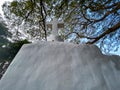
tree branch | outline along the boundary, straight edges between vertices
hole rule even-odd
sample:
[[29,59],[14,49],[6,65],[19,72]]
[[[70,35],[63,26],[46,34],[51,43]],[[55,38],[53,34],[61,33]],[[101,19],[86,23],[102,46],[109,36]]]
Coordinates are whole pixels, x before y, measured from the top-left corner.
[[117,6],[116,8],[110,11],[106,12],[106,14],[101,18],[97,20],[92,21],[95,22],[93,23],[98,22],[104,20],[108,15],[115,12],[120,9],[120,6]]
[[85,38],[90,39],[94,39],[96,38],[89,37],[82,35],[81,35],[77,32],[72,32],[66,35],[67,38],[69,35],[74,33],[75,34],[80,38]]
[[84,7],[91,9],[94,13],[95,12],[99,10],[102,10],[114,8],[116,6],[120,6],[120,2],[116,2],[118,3],[115,3],[109,6],[106,6],[106,4],[102,5],[98,7],[93,6],[93,8],[91,5],[87,6]]
[[31,0],[30,0],[31,2],[32,4],[33,2],[31,10],[29,11],[25,17],[25,22],[27,20],[30,15],[30,13],[31,15],[34,10],[34,8],[35,0],[34,2]]
[[[101,8],[105,9],[108,8],[112,8],[113,6],[117,6],[115,8],[110,11],[106,12],[104,16],[102,18],[98,19],[93,19],[87,18],[83,11],[81,11],[82,15],[84,18],[85,19],[90,22],[91,22],[95,23],[103,20],[109,15],[113,13],[114,13],[120,9],[120,2],[118,3],[116,3],[110,6],[104,7],[103,7],[99,8],[100,11]],[[97,11],[98,11],[98,10],[94,10]],[[94,8],[95,8],[95,7],[94,6]]]
[[[43,25],[43,29],[45,34],[45,39],[47,42],[47,37],[46,24],[45,22],[46,18],[46,12],[45,8],[43,4],[43,2],[44,1],[40,0],[40,11],[42,18]],[[44,10],[44,14],[43,12]]]
[[118,23],[111,28],[110,28],[106,31],[97,37],[95,38],[94,39],[92,42],[87,42],[87,44],[93,44],[98,41],[102,38],[108,34],[112,33],[113,32],[114,32],[120,28],[120,22],[118,22]]

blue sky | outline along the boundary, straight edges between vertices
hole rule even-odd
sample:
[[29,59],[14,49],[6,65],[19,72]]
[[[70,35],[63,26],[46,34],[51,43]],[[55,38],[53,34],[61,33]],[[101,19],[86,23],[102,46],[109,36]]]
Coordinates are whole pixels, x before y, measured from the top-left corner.
[[3,3],[6,1],[14,1],[12,0],[0,0],[0,12],[3,16],[2,7]]
[[[3,17],[2,6],[5,1],[10,1],[10,2],[14,0],[1,0],[0,3],[0,12]],[[120,55],[120,47],[117,52],[110,52],[114,54]]]

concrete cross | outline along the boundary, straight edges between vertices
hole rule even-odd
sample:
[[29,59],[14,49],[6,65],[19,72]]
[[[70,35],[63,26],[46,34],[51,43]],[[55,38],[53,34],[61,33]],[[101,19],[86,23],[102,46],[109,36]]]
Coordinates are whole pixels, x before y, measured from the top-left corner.
[[62,22],[58,21],[59,20],[55,18],[54,17],[52,21],[47,23],[47,29],[51,28],[49,29],[53,30],[51,31],[51,35],[46,39],[49,41],[63,41],[60,37],[58,33],[58,29],[63,28],[64,28],[64,23],[61,21]]

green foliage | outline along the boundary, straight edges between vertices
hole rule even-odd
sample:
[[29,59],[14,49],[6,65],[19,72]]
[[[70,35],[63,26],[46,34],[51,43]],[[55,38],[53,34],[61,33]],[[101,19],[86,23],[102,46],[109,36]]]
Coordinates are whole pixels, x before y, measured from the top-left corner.
[[[8,22],[9,20],[11,24],[9,24],[10,27],[19,27],[19,25],[22,29],[22,30],[24,29],[27,34],[29,34],[32,38],[41,39],[39,40],[44,39],[45,39],[47,34],[45,27],[45,25],[46,11],[44,5],[44,1],[40,0],[24,0],[26,1],[22,0],[24,1],[14,1],[11,3],[6,3],[3,5],[3,9],[4,13],[8,20]],[[18,29],[16,30],[19,34],[20,33]],[[23,27],[20,26],[22,25]],[[12,28],[14,29],[16,28]],[[37,34],[36,32],[37,30]]]
[[[120,34],[117,33],[120,33],[120,11],[120,1],[118,0],[71,0],[21,0],[17,1],[17,0],[10,3],[5,3],[3,6],[3,10],[5,14],[6,17],[10,20],[11,20],[11,23],[14,23],[12,27],[17,27],[22,25],[28,34],[31,35],[32,38],[43,40],[46,35],[50,33],[44,29],[46,29],[45,24],[46,14],[47,16],[47,18],[51,18],[56,17],[59,19],[62,19],[64,22],[65,28],[64,35],[63,35],[66,40],[70,38],[70,36],[73,36],[72,40],[70,42],[82,43],[91,44],[96,44],[101,47],[102,46],[105,48],[109,49],[109,51],[112,50],[115,45],[117,48],[120,43],[119,39],[120,35]],[[113,41],[115,42],[114,45],[110,46]],[[114,38],[109,36],[114,36]],[[24,21],[24,26],[23,24]],[[106,43],[107,41],[107,45]]]
[[8,30],[5,26],[5,24],[1,22],[0,25],[0,47],[1,47],[6,44],[10,42],[8,40],[7,37],[9,37],[11,35],[8,31]]
[[0,62],[7,61],[11,61],[17,53],[23,44],[29,43],[28,40],[24,40],[14,41],[13,43],[11,42],[6,38],[10,37],[9,38],[11,37],[11,33],[9,31],[8,33],[8,28],[6,28],[6,26],[3,21],[0,21]]
[[[15,56],[19,50],[22,46],[24,44],[29,43],[28,40],[23,40],[19,41],[21,40],[17,41],[11,42],[6,38],[10,38],[11,37],[11,33],[9,31],[8,33],[8,28],[6,28],[6,25],[5,25],[3,20],[0,16],[0,79],[2,74],[3,76],[3,72],[5,72],[8,66]],[[5,64],[7,61],[8,64],[7,65]],[[15,4],[16,3],[12,4],[15,5]]]
[[21,41],[16,41],[13,43],[9,44],[8,48],[9,50],[8,49],[9,53],[8,51],[9,55],[9,60],[12,60],[15,56],[19,50],[22,46],[24,44],[26,44],[31,43],[27,40],[23,40]]
[[[1,62],[0,69],[1,69],[0,74],[0,79],[2,74],[3,76],[3,71],[4,73],[11,62],[18,52],[22,46],[24,44],[31,43],[27,41],[29,40],[23,40],[21,41],[15,41],[14,43],[10,43],[6,46],[4,47],[0,47],[0,64]],[[8,63],[6,66],[5,63],[8,62]]]
[[[51,7],[51,14],[49,10],[50,15],[56,16],[58,18],[64,20],[65,24],[66,31],[65,34],[66,38],[71,38],[68,36],[72,35],[70,36],[75,37],[70,41],[73,42],[80,43],[93,44],[97,44],[103,51],[108,53],[108,52],[112,51],[117,50],[120,44],[120,39],[119,41],[120,33],[120,11],[120,1],[118,0],[102,0],[104,1],[99,0],[62,0],[58,1],[52,0],[51,3],[55,5],[53,6],[49,6],[50,9]],[[114,36],[112,37],[109,36]],[[67,5],[66,2],[67,1]],[[55,2],[52,2],[53,1]],[[84,39],[86,40],[83,40]]]
[[23,41],[16,41],[13,43],[8,43],[10,44],[5,47],[1,48],[0,49],[0,62],[7,61],[12,61],[15,56],[19,50],[22,46],[24,44],[30,43],[30,42],[26,40],[21,40]]
[[17,7],[18,2],[17,1],[13,1],[11,4],[11,6],[16,7]]

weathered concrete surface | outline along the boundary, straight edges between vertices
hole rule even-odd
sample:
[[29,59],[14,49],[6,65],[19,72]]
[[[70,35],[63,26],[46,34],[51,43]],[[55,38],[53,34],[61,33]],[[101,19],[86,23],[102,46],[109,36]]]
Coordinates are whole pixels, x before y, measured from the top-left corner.
[[39,43],[27,45],[24,45],[15,58],[11,64],[7,71],[3,77],[0,82],[0,90],[120,90],[120,57],[118,56],[106,56],[102,54],[96,46],[80,45],[69,44],[61,43],[43,42],[39,42]]

